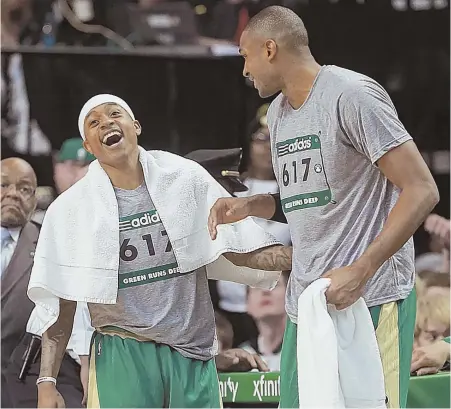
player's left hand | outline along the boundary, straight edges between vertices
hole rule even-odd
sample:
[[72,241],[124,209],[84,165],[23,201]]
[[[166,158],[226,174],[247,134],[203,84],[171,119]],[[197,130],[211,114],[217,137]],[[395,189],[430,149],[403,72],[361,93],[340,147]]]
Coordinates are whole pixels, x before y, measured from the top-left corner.
[[244,350],[239,348],[235,348],[221,352],[216,357],[216,364],[218,372],[245,372],[249,371],[253,369],[258,369],[259,371],[268,372],[269,368],[268,367],[261,357],[256,354],[252,354]]
[[367,280],[365,278],[365,271],[362,267],[356,265],[352,265],[330,270],[321,277],[331,279],[331,283],[325,294],[327,302],[334,305],[339,310],[345,309],[355,303],[363,294],[364,287]]

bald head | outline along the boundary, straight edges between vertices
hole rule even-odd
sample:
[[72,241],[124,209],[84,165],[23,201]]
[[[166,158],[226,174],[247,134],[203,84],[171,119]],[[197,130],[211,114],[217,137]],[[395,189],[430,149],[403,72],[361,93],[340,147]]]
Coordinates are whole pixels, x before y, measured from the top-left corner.
[[294,12],[287,8],[278,6],[272,6],[263,10],[250,20],[240,39],[240,53],[244,59],[243,75],[249,79],[257,90],[262,98],[267,98],[281,91],[285,93],[288,84],[303,81],[303,72],[313,72],[319,67],[310,52],[307,32],[302,21]]
[[1,160],[0,164],[2,175],[6,170],[8,172],[19,173],[26,175],[32,180],[36,188],[37,180],[36,175],[33,169],[29,163],[22,159],[13,157],[14,158],[9,158]]
[[25,161],[19,158],[8,158],[0,161],[1,171],[1,225],[5,227],[23,227],[31,217],[36,206],[36,198],[35,193],[37,185],[37,179],[33,168]]
[[304,47],[308,47],[309,44],[307,31],[300,17],[290,9],[280,6],[271,6],[264,9],[251,19],[245,29],[248,34],[261,36],[275,41],[277,45],[291,51],[300,50]]

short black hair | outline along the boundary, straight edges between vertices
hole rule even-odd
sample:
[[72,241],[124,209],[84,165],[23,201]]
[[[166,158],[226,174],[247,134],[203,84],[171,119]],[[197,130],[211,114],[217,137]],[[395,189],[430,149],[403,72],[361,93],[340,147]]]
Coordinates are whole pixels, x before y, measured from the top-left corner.
[[253,33],[259,33],[270,37],[275,40],[278,44],[283,45],[289,49],[298,49],[309,45],[308,33],[301,18],[294,12],[286,7],[278,6],[271,6],[266,8],[251,18],[246,27],[245,31]]

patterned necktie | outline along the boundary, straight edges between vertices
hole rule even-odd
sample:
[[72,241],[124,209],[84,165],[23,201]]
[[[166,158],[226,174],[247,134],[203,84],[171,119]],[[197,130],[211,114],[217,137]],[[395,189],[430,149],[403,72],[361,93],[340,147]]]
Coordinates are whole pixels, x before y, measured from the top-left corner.
[[1,227],[1,273],[3,274],[7,266],[7,264],[9,260],[9,251],[7,251],[7,247],[10,243],[12,238],[8,229],[4,227]]

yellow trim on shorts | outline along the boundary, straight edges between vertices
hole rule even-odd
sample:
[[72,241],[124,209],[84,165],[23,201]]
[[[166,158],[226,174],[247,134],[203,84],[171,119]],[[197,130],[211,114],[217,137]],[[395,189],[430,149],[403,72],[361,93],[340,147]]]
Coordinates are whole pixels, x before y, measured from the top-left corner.
[[87,404],[87,408],[100,408],[99,396],[98,393],[96,375],[95,351],[95,343],[93,342],[91,350],[91,353],[89,365],[88,391]]
[[399,344],[398,308],[397,302],[392,302],[387,304],[382,305],[379,317],[378,325],[376,331],[376,335],[381,356],[385,380],[385,388],[388,399],[388,408],[399,408],[399,399],[400,367]]
[[117,327],[103,327],[99,328],[96,328],[96,331],[101,334],[105,335],[114,336],[118,336],[123,339],[133,339],[139,342],[154,342],[151,339],[138,335]]

